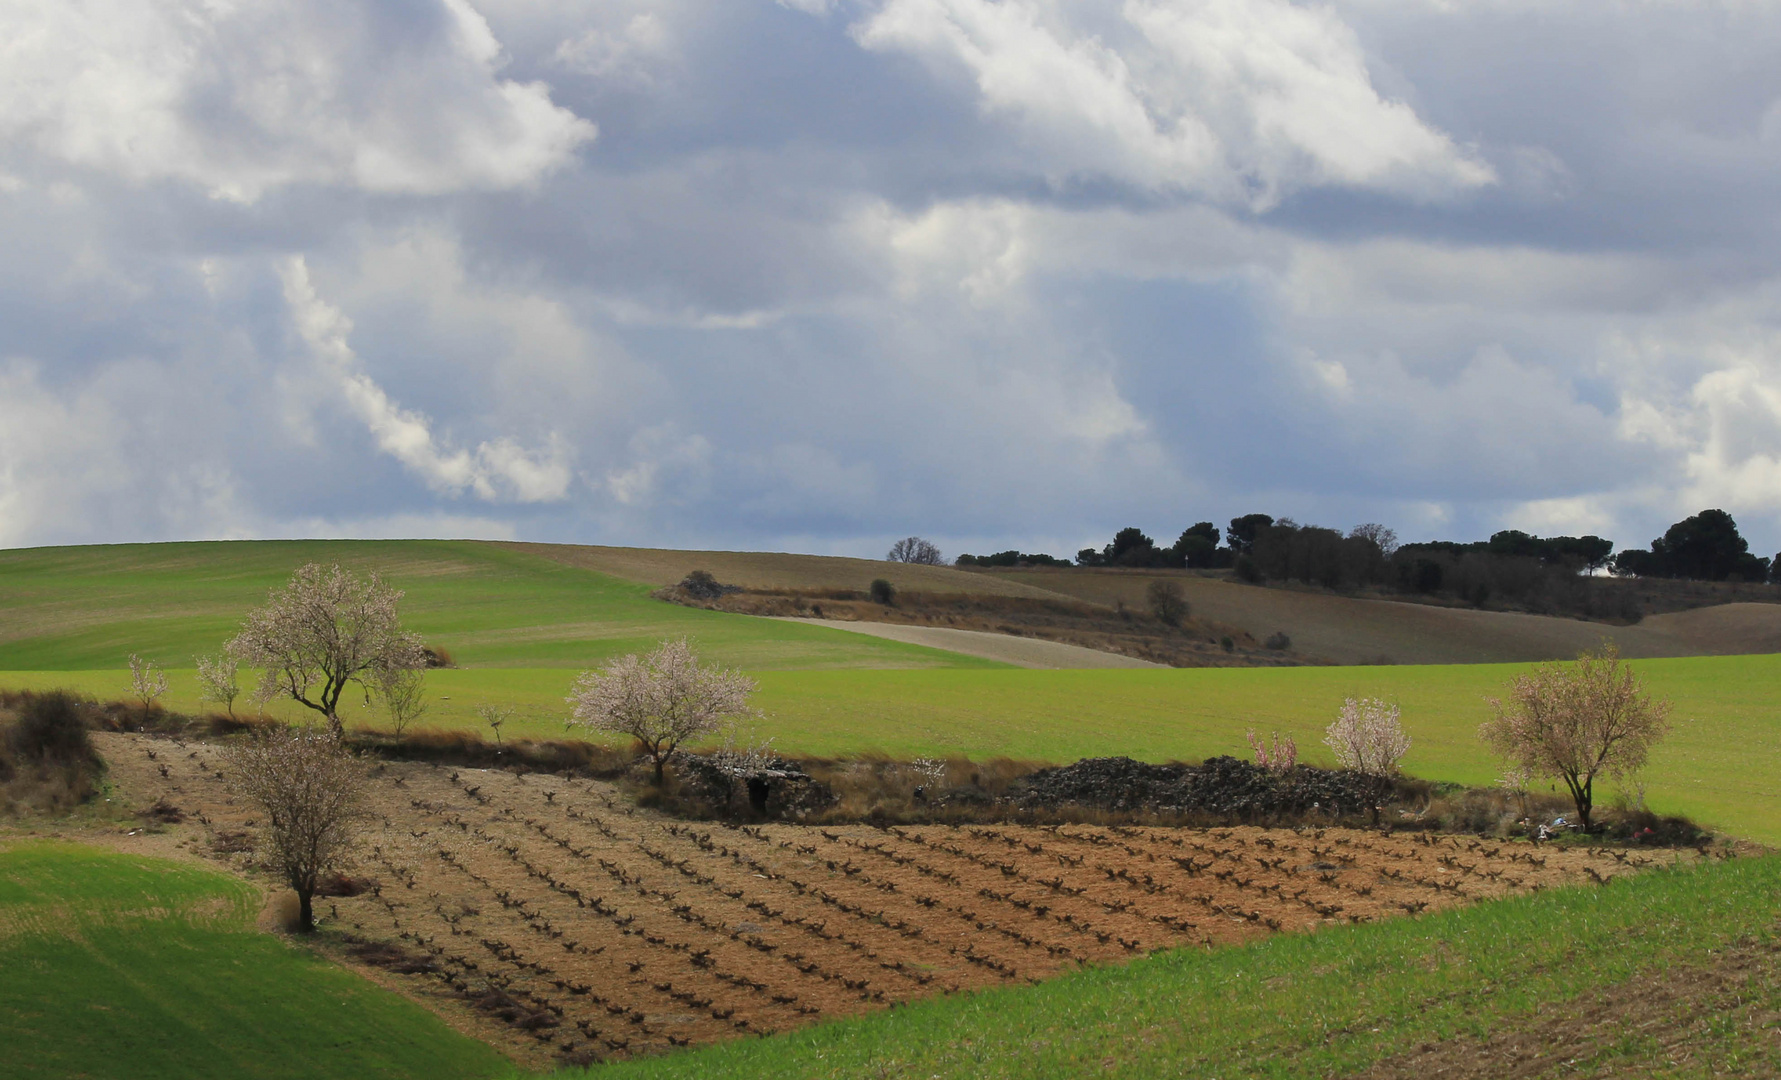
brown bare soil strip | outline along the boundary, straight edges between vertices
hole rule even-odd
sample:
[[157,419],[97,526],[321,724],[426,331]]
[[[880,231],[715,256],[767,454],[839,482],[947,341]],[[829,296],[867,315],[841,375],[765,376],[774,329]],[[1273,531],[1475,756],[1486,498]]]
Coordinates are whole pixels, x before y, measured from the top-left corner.
[[898,591],[910,591],[1056,598],[1045,590],[1012,580],[1000,580],[949,567],[896,563],[854,558],[763,552],[686,551],[495,541],[485,542],[651,586],[668,586],[679,582],[695,569],[711,571],[721,581],[751,589],[864,590],[877,578],[889,580]]
[[1540,1077],[1650,1076],[1655,1074],[1773,1076],[1781,1057],[1781,942],[1745,942],[1718,955],[1710,966],[1678,965],[1586,993],[1581,999],[1484,1038],[1458,1038],[1431,1043],[1378,1063],[1352,1080],[1426,1080],[1432,1076],[1460,1080],[1529,1080]]
[[[1445,607],[1396,600],[1346,596],[1311,590],[1242,584],[1218,573],[1080,568],[1068,569],[971,570],[981,578],[1024,584],[1091,603],[1141,608],[1149,583],[1162,578],[1179,584],[1196,617],[1237,627],[1259,640],[1279,630],[1291,637],[1293,651],[1306,659],[1343,664],[1391,663],[1408,664],[1512,662],[1569,659],[1611,636],[1627,658],[1747,654],[1781,651],[1781,604],[1736,602],[1648,616],[1636,626],[1622,626],[1542,615]],[[1711,590],[1716,583],[1665,583]],[[1703,590],[1698,598],[1710,603],[1714,595]]]
[[[610,784],[555,776],[393,763],[373,768],[374,812],[354,881],[316,905],[325,930],[350,937],[360,960],[431,1008],[476,1012],[479,1032],[498,1020],[507,1048],[523,1060],[594,1060],[781,1030],[939,993],[1038,981],[1080,964],[1108,963],[1158,948],[1220,945],[1633,873],[1657,855],[1350,830],[1176,829],[1105,826],[734,826],[676,821],[635,809]],[[254,814],[228,794],[217,747],[141,735],[96,735],[121,794],[143,806],[164,798],[187,816],[169,831],[240,871],[253,869]]]

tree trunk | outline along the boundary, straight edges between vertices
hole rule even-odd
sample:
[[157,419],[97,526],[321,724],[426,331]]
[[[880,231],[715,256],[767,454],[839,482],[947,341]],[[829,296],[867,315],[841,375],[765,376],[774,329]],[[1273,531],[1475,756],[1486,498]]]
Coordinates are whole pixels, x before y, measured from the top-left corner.
[[658,755],[654,759],[654,781],[657,788],[663,787],[664,783],[664,773],[665,757]]
[[299,909],[299,932],[307,934],[314,932],[315,928],[313,914],[313,890],[298,889]]

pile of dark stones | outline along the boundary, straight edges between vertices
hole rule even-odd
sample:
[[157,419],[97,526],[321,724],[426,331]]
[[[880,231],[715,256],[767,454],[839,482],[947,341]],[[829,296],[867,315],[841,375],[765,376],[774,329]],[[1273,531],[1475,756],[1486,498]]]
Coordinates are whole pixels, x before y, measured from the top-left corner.
[[1378,781],[1355,772],[1298,766],[1287,772],[1275,772],[1234,757],[1220,755],[1199,765],[1142,763],[1126,757],[1085,759],[1068,766],[1041,770],[1017,782],[1010,799],[1023,810],[1053,809],[1071,805],[1112,811],[1210,815],[1233,819],[1264,819],[1320,813],[1338,816],[1368,813],[1385,793]]

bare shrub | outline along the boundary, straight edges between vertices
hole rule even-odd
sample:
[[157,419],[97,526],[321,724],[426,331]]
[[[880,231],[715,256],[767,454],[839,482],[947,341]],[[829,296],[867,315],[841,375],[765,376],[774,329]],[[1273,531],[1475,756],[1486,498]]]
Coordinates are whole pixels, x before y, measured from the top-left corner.
[[513,709],[492,705],[483,705],[478,707],[477,714],[490,729],[494,735],[497,746],[501,745],[500,729],[512,715]]
[[260,806],[267,818],[265,853],[268,862],[297,895],[299,905],[298,930],[307,933],[314,930],[312,901],[324,876],[345,864],[364,813],[364,775],[340,739],[330,732],[273,727],[258,731],[224,751],[228,765],[226,781],[235,792]]
[[425,713],[428,707],[424,696],[426,668],[397,668],[380,669],[372,675],[373,695],[381,702],[388,716],[394,735],[401,737],[411,723]]
[[757,684],[739,671],[701,666],[688,641],[665,641],[645,658],[632,654],[608,662],[600,671],[583,672],[567,700],[572,708],[571,723],[634,738],[653,761],[656,786],[663,784],[665,762],[682,743],[716,732],[727,723],[750,712],[747,700]]
[[195,658],[201,700],[224,704],[229,716],[233,719],[233,702],[241,693],[237,678],[239,660],[234,656],[226,652],[218,656],[202,655]]
[[66,763],[96,761],[97,757],[91,741],[89,727],[83,714],[83,700],[69,691],[53,690],[24,696],[18,708],[18,719],[8,733],[7,746],[18,759],[35,762]]
[[15,713],[12,724],[0,727],[0,811],[11,812],[21,808],[53,814],[67,812],[95,795],[103,764],[90,743],[88,701],[68,691],[54,690],[40,693],[22,692],[0,702]]
[[886,556],[888,561],[924,565],[943,565],[945,560],[937,546],[919,536],[911,536],[895,542]]
[[1255,757],[1255,764],[1275,775],[1290,773],[1297,765],[1297,752],[1296,743],[1290,735],[1283,736],[1276,732],[1270,733],[1269,741],[1265,743],[1255,731],[1248,731],[1247,738]]
[[145,661],[133,652],[129,657],[128,663],[131,674],[133,695],[140,701],[145,710],[151,709],[159,698],[167,693],[169,687],[167,677],[164,671],[151,661]]
[[1480,737],[1511,766],[1518,766],[1530,776],[1562,780],[1572,798],[1581,824],[1588,829],[1594,805],[1593,783],[1602,774],[1625,781],[1643,767],[1650,750],[1668,731],[1669,704],[1648,694],[1634,672],[1623,664],[1616,648],[1609,643],[1598,651],[1582,653],[1574,664],[1543,664],[1511,681],[1506,698],[1492,701],[1496,715],[1480,727]]
[[1149,583],[1146,594],[1147,604],[1151,614],[1166,625],[1177,626],[1188,615],[1190,608],[1181,587],[1174,581],[1160,579]]
[[266,605],[249,613],[239,634],[227,644],[226,651],[243,663],[264,669],[255,697],[262,702],[284,695],[324,715],[336,736],[342,732],[337,705],[346,686],[391,670],[424,667],[428,657],[419,637],[401,630],[397,607],[403,593],[384,584],[374,572],[365,580],[335,565],[328,569],[313,563],[299,568],[284,587],[270,591]]

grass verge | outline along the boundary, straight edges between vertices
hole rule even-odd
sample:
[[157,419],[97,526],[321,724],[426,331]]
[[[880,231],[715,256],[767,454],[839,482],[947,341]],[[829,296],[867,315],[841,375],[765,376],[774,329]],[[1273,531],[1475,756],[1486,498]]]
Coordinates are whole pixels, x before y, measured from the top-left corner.
[[[665,1057],[560,1073],[559,1079],[666,1080],[673,1078],[1010,1078],[1099,1075],[1128,1077],[1287,1078],[1360,1074],[1386,1058],[1448,1045],[1486,1042],[1496,1032],[1571,1010],[1586,996],[1614,1005],[1617,990],[1659,973],[1671,979],[1714,966],[1733,945],[1773,951],[1781,858],[1768,857],[1651,872],[1604,887],[1571,888],[1421,917],[1334,929],[1218,951],[1174,951],[1120,966],[1081,971],[1037,986],[940,999],[794,1033]],[[1756,981],[1684,1047],[1629,1037],[1591,1047],[1590,1075],[1774,1075],[1781,1059],[1772,1021],[1781,993],[1774,981]],[[1636,998],[1627,998],[1629,1028],[1643,1021]]]
[[116,854],[71,844],[27,842],[0,852],[0,1079],[15,1080],[58,1078],[317,1078],[410,1077],[442,1080],[491,1076],[507,1070],[508,1063],[491,1048],[454,1032],[430,1012],[326,961],[253,929],[259,894],[244,882],[178,863]]

